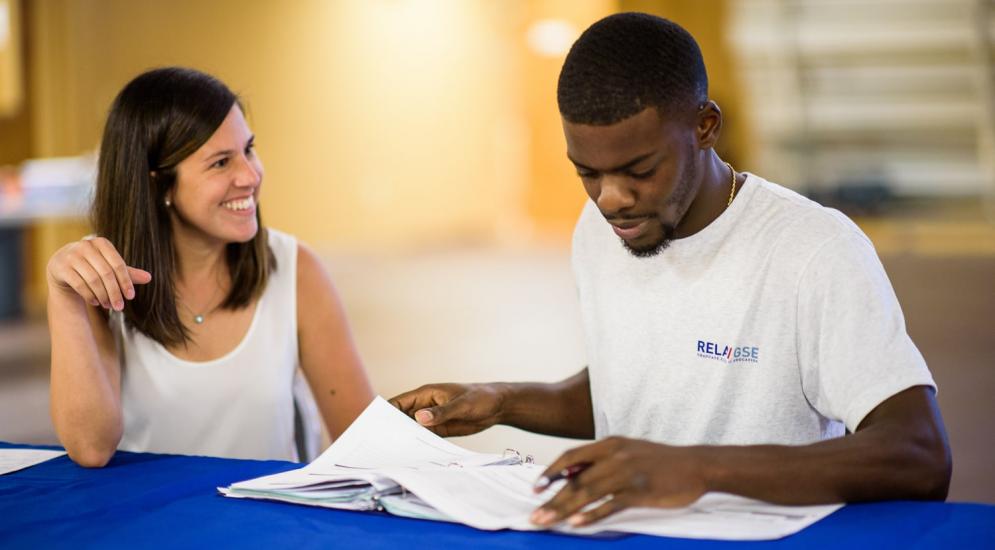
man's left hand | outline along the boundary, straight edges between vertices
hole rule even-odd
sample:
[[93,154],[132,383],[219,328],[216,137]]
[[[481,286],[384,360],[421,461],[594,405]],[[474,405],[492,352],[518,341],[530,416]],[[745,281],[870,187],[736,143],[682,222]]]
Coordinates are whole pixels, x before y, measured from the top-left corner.
[[[555,496],[534,512],[531,519],[534,524],[549,526],[565,520],[572,526],[586,525],[629,507],[679,507],[691,504],[706,492],[700,449],[693,447],[677,447],[621,437],[612,437],[567,451],[547,468],[540,479],[548,479],[571,466],[585,464],[589,466],[569,480]],[[599,502],[596,507],[582,512],[590,504]],[[537,487],[538,493],[546,487]]]

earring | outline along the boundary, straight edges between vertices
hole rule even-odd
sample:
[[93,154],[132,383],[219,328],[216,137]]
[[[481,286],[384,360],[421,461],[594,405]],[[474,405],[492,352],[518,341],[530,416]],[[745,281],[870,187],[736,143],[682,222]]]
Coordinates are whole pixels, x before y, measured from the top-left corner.
[[166,207],[168,208],[171,207],[172,202],[171,202],[170,198],[166,197],[164,202]]

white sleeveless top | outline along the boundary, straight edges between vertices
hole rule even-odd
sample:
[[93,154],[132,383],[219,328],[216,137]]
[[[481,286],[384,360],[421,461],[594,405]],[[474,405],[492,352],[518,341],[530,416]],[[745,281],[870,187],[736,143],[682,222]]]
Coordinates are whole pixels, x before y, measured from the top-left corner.
[[222,358],[204,362],[193,362],[177,358],[160,344],[136,330],[126,330],[122,314],[112,316],[112,328],[117,334],[122,373],[121,393],[124,428],[119,450],[214,456],[237,458],[298,460],[294,436],[294,384],[298,361],[297,316],[296,305],[297,241],[291,236],[268,228],[269,244],[276,258],[277,268],[270,276],[267,285],[258,302],[250,327],[239,344]]

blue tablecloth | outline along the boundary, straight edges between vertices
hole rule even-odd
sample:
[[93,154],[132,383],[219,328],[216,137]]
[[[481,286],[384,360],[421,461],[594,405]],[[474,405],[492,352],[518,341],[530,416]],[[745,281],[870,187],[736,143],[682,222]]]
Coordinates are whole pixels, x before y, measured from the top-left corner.
[[[664,538],[635,535],[607,540],[582,538],[548,533],[486,532],[455,524],[399,518],[380,513],[349,512],[279,503],[224,498],[215,488],[254,477],[295,468],[300,465],[278,461],[259,461],[118,452],[107,467],[100,469],[79,468],[65,456],[0,477],[0,548],[84,548],[88,547],[181,548],[239,547],[254,548],[292,548],[321,547],[410,549],[415,548],[555,548],[686,548],[703,549],[733,546],[775,548],[940,548],[995,547],[995,506],[960,503],[892,502],[847,506],[800,533],[777,541],[738,543]],[[0,447],[18,446],[1,442]]]

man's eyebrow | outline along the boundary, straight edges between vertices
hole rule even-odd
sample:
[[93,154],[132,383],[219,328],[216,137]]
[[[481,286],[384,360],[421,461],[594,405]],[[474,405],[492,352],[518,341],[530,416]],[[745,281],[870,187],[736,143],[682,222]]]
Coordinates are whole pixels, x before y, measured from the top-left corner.
[[[654,155],[654,152],[650,152],[638,156],[626,162],[619,166],[604,170],[604,172],[611,173],[620,172],[628,169]],[[587,170],[595,172],[601,172],[601,170],[597,170],[593,168],[586,166],[572,158],[568,152],[567,157],[578,169]]]

